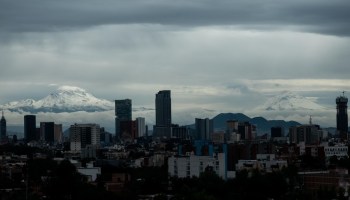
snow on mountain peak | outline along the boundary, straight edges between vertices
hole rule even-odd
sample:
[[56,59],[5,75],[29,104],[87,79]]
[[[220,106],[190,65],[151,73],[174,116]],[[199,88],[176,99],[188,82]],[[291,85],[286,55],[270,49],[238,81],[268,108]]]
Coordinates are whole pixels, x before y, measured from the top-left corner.
[[72,86],[62,86],[58,88],[58,89],[42,99],[37,101],[33,100],[24,100],[16,102],[11,102],[7,104],[3,105],[3,108],[8,109],[12,111],[24,111],[33,113],[42,112],[65,112],[86,111],[90,112],[112,110],[114,106],[113,102],[106,100],[97,98],[83,89],[78,87]]
[[284,91],[282,93],[270,98],[262,105],[257,108],[259,110],[273,111],[292,110],[322,110],[326,109],[322,106],[309,99],[298,94],[290,91]]

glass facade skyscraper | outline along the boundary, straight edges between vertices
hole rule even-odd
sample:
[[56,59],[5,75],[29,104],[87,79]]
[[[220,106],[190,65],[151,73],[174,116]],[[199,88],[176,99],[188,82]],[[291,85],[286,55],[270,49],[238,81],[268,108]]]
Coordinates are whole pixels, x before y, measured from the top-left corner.
[[159,91],[156,95],[155,105],[156,109],[156,126],[171,126],[172,121],[171,114],[171,91],[169,90],[162,90],[164,91]]
[[171,91],[169,90],[161,90],[163,91],[159,91],[156,95],[155,101],[156,115],[156,124],[154,127],[154,136],[160,138],[170,138],[172,134],[172,127],[171,129],[172,124],[171,105]]
[[122,133],[121,126],[121,122],[130,121],[132,121],[132,103],[131,99],[125,99],[121,100],[115,100],[115,133],[117,138],[120,138]]

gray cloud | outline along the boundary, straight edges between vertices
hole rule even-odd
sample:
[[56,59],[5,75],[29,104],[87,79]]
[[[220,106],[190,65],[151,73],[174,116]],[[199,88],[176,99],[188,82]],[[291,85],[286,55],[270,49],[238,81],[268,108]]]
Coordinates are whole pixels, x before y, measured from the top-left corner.
[[32,0],[19,0],[15,1],[3,0],[0,3],[0,28],[2,31],[17,32],[30,32],[53,31],[69,29],[77,29],[94,26],[113,24],[141,24],[139,23],[184,26],[197,26],[230,25],[259,29],[266,27],[276,29],[285,29],[287,28],[319,33],[343,36],[348,36],[350,33],[350,12],[350,2],[346,0],[339,0],[331,1],[323,0],[319,1],[314,0],[308,1],[299,0],[295,1],[289,1],[269,0],[265,1],[255,0],[251,1],[237,0],[233,1],[225,0],[216,1],[208,0],[190,0],[168,1],[158,0],[148,1],[134,0],[130,1],[116,0],[107,0],[103,1],[85,0],[67,1],[69,0],[54,1]]
[[134,105],[154,107],[154,94],[159,90],[171,88],[175,107],[181,109],[199,108],[217,110],[225,112],[246,112],[262,103],[269,97],[284,90],[296,91],[331,107],[340,90],[350,91],[348,81],[350,73],[348,69],[350,46],[349,32],[350,12],[350,3],[344,0],[326,1],[287,1],[269,0],[237,1],[187,0],[167,1],[155,0],[149,1],[133,0],[129,1],[115,0],[100,1],[92,0],[61,1],[41,0],[0,0],[0,104],[19,99],[30,98],[41,99],[56,88],[49,85],[72,85],[84,88],[98,97],[110,100],[125,98],[132,98]]

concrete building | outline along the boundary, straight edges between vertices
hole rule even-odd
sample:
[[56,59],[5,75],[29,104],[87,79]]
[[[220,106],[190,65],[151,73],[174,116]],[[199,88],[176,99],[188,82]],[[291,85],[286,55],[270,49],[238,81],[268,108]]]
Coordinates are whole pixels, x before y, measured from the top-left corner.
[[192,177],[199,177],[201,173],[205,172],[207,170],[211,170],[215,172],[219,176],[224,179],[228,178],[227,177],[226,162],[225,153],[218,153],[212,156],[198,156],[194,155],[186,156],[173,156],[168,159],[168,171],[171,177],[177,177],[181,178]]
[[348,156],[348,146],[344,146],[346,145],[342,146],[330,146],[324,147],[324,149],[325,157],[329,159],[330,157],[335,156],[339,159],[342,158],[347,158]]
[[255,160],[239,160],[237,164],[236,165],[236,171],[249,170],[247,171],[256,170],[268,173],[270,172],[282,170],[283,168],[288,167],[288,164],[286,160],[276,160],[274,154],[258,154],[256,155],[257,159]]
[[75,125],[71,125],[69,130],[70,134],[70,147],[71,151],[75,152],[79,152],[88,145],[100,146],[100,126],[96,124],[73,124]]
[[143,137],[145,137],[147,132],[146,129],[145,118],[141,117],[137,117],[135,121],[136,121],[136,138]]
[[291,127],[289,129],[289,139],[290,143],[298,144],[304,141],[305,145],[318,144],[322,141],[323,135],[323,131],[320,131],[320,127],[317,125],[309,124],[311,125],[303,125]]
[[188,140],[190,139],[189,134],[189,129],[186,127],[177,125],[173,125],[172,128],[172,138],[178,138],[184,140]]

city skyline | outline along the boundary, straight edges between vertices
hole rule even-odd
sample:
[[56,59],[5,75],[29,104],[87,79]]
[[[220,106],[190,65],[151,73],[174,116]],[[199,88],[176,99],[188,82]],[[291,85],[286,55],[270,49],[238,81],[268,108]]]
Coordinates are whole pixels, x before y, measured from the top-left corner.
[[[18,125],[23,123],[23,115],[27,115],[36,114],[39,121],[54,121],[68,126],[73,123],[99,123],[103,126],[107,127],[111,131],[112,126],[114,131],[116,110],[114,104],[119,101],[130,101],[129,112],[131,112],[131,99],[110,101],[96,97],[91,93],[81,88],[69,86],[62,86],[44,98],[39,100],[24,99],[19,101],[15,101],[5,105],[1,105],[1,109],[5,110],[5,115],[10,125]],[[336,123],[336,112],[335,97],[332,107],[325,107],[318,104],[309,99],[292,92],[285,92],[270,99],[264,103],[255,106],[242,112],[244,114],[251,117],[263,117],[269,120],[275,120],[296,121],[307,124],[311,115],[314,122],[324,127],[335,127]],[[221,113],[240,113],[238,110],[212,110],[204,108],[200,109],[191,108],[187,109],[180,109],[177,102],[173,103],[174,111],[171,115],[175,124],[184,125],[193,124],[195,118],[212,118]],[[139,105],[135,105],[132,109],[133,120],[138,117],[142,117],[146,119],[147,124],[152,126],[156,124],[156,110],[154,106],[148,107],[143,107]],[[343,92],[340,96],[344,96]]]

